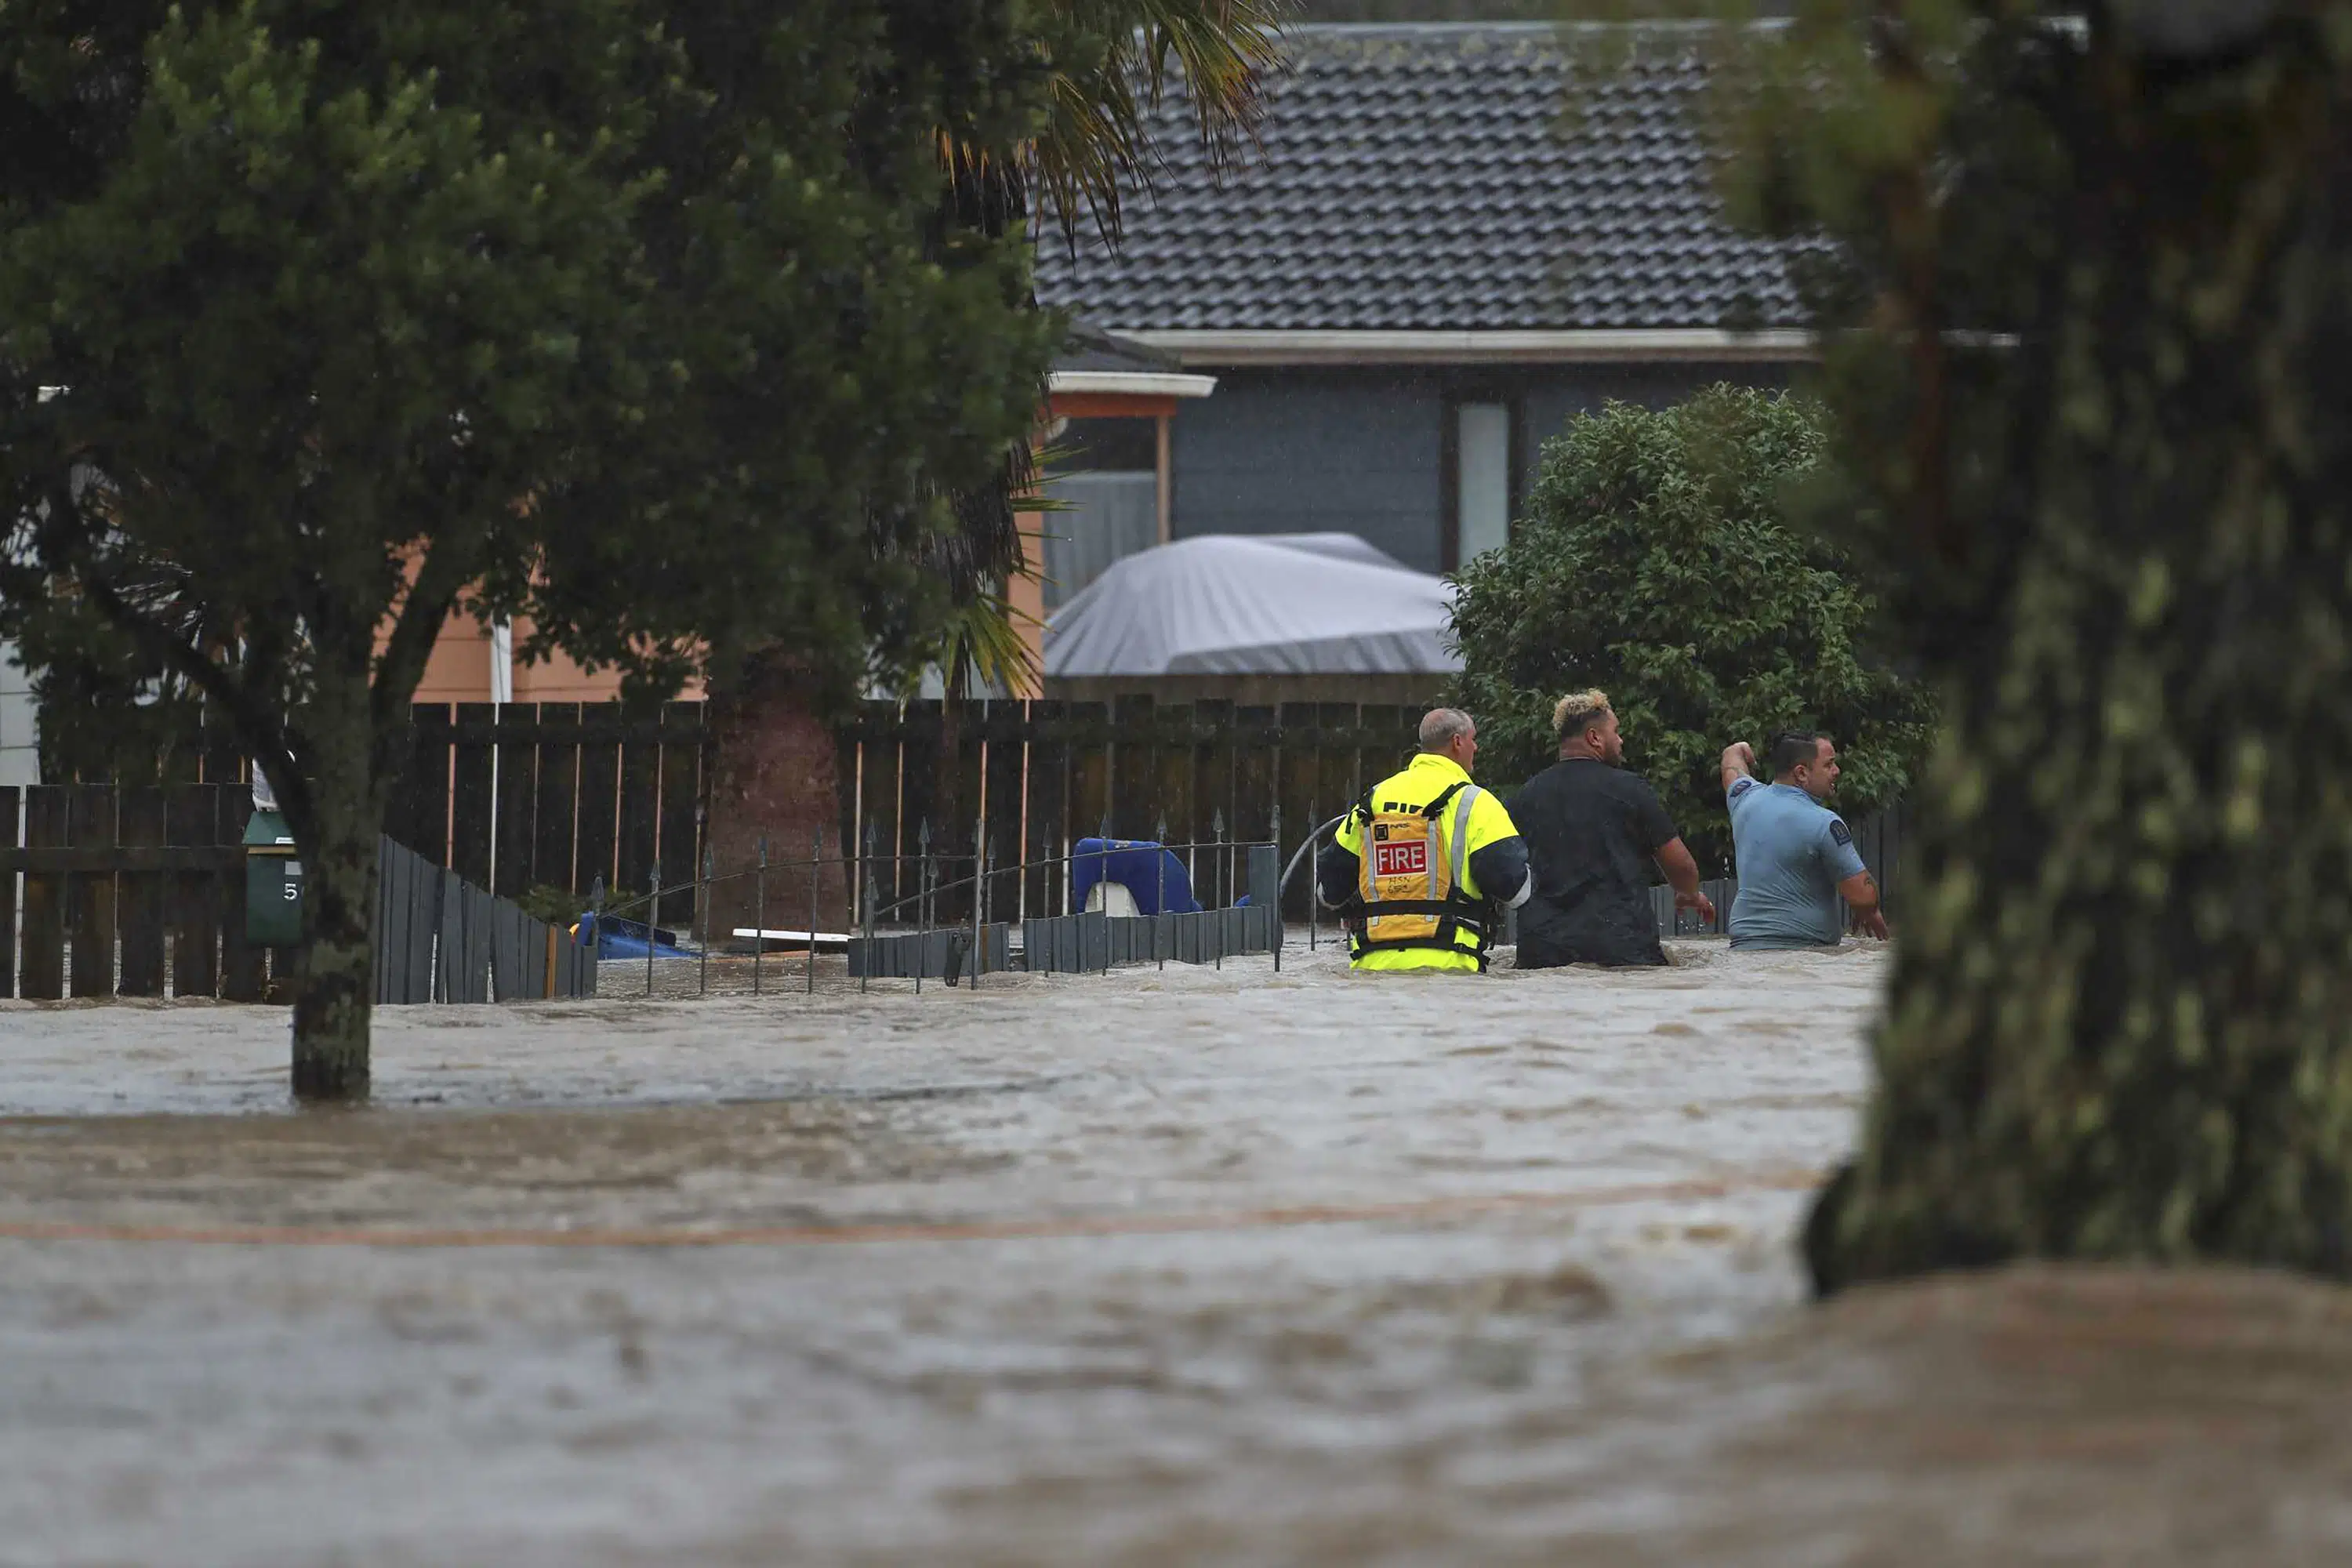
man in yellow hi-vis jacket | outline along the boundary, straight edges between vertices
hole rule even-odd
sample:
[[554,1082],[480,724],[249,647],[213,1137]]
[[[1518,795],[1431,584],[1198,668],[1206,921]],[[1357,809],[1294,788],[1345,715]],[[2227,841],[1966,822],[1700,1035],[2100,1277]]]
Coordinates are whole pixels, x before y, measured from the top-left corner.
[[1503,803],[1470,780],[1476,750],[1475,722],[1460,710],[1440,709],[1425,714],[1419,730],[1420,752],[1405,770],[1378,784],[1357,804],[1318,860],[1318,893],[1326,905],[1341,911],[1349,924],[1352,965],[1360,971],[1452,970],[1483,973],[1499,911],[1524,903],[1531,889],[1526,847]]

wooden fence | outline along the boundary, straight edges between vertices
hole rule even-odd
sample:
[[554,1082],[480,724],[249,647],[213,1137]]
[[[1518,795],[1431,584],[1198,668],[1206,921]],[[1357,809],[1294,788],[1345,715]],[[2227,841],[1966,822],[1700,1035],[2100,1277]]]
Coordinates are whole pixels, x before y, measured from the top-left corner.
[[[1108,704],[1033,700],[962,704],[951,725],[941,702],[868,703],[841,732],[838,758],[842,828],[870,859],[885,905],[913,896],[924,827],[945,865],[942,880],[969,877],[975,834],[991,847],[988,907],[992,918],[1030,919],[1067,914],[1069,847],[1086,837],[1158,837],[1204,847],[1186,853],[1198,899],[1215,908],[1246,888],[1240,857],[1214,851],[1216,841],[1274,841],[1295,847],[1316,822],[1336,815],[1412,754],[1420,709],[1333,703],[1239,708],[1225,701],[1160,706],[1145,697]],[[1288,889],[1286,909],[1305,918],[1306,878]],[[952,811],[940,786],[953,779]]]
[[[511,897],[547,885],[585,896],[600,877],[608,888],[642,889],[657,860],[678,880],[698,856],[709,747],[702,702],[678,702],[642,707],[606,703],[413,704],[406,768],[394,791],[384,830],[396,840],[495,895]],[[249,763],[223,727],[199,719],[142,762],[136,774],[75,782],[127,785],[234,784],[249,780]],[[683,921],[690,916],[690,892],[664,899],[663,917]],[[110,749],[116,768],[126,765],[117,748]]]
[[568,929],[537,921],[510,900],[497,898],[453,872],[397,844],[387,836],[379,841],[375,984],[377,1003],[479,1003],[593,996],[596,980],[596,950],[575,943]]
[[259,1001],[269,985],[268,952],[245,942],[245,858],[240,841],[250,813],[250,790],[240,785],[194,784],[124,789],[96,785],[0,787],[0,997],[41,998],[165,995],[209,996],[236,1001]]
[[[1034,700],[967,703],[950,720],[941,702],[868,703],[842,731],[838,758],[842,828],[870,861],[884,905],[913,897],[926,827],[942,882],[970,877],[975,833],[990,847],[989,900],[991,916],[1015,920],[1067,914],[1069,847],[1085,837],[1155,837],[1195,845],[1275,840],[1277,811],[1285,861],[1313,827],[1342,812],[1373,784],[1404,765],[1415,750],[1420,708],[1343,703],[1241,707],[1221,701],[1164,706],[1142,697],[1108,704]],[[1895,908],[1900,897],[1900,808],[1856,823],[1857,844]],[[1238,858],[1197,848],[1186,854],[1201,902],[1217,908],[1243,890]],[[1306,920],[1309,878],[1302,873],[1284,891],[1286,917]],[[950,897],[938,919],[964,920],[970,905]],[[953,779],[953,822],[940,786]],[[941,764],[950,743],[956,752],[951,773]]]
[[[384,829],[393,838],[494,894],[510,897],[544,885],[584,895],[600,877],[608,888],[644,889],[656,862],[671,882],[688,880],[698,853],[709,750],[702,702],[675,702],[639,710],[614,703],[415,704],[410,764]],[[666,898],[660,918],[683,921],[692,914],[689,890]]]
[[[1419,708],[1329,702],[1250,707],[1218,701],[1159,705],[1147,696],[1107,703],[1030,700],[864,704],[836,732],[838,826],[824,852],[856,862],[841,918],[858,924],[869,871],[886,923],[914,897],[926,851],[945,890],[931,913],[944,924],[968,921],[975,847],[989,848],[986,908],[991,919],[1024,920],[1069,914],[1068,853],[1078,840],[1100,834],[1199,846],[1184,853],[1201,902],[1216,908],[1244,889],[1239,858],[1215,846],[1280,840],[1286,854],[1412,755]],[[696,920],[694,888],[715,756],[702,702],[633,710],[617,703],[415,704],[408,764],[385,829],[396,840],[498,896],[551,885],[584,898],[597,878],[615,891],[644,889],[656,863],[669,884],[656,920],[680,926]],[[125,845],[215,846],[189,784],[126,792]],[[1898,809],[1856,823],[1857,842],[1896,910],[1901,900],[1902,816]],[[236,752],[207,729],[173,754],[209,776],[241,777]],[[1286,916],[1306,919],[1308,879],[1301,875],[1284,890]],[[49,806],[67,815],[41,828],[52,846],[74,843],[70,806]],[[777,842],[775,862],[804,861],[807,845]]]
[[[241,841],[251,813],[250,786],[233,783],[121,788],[92,785],[0,787],[0,998],[206,997],[246,1002],[265,1000],[291,956],[246,941],[247,856]],[[386,838],[380,845],[376,1000],[381,1002],[480,1001],[593,994],[595,955],[572,944],[568,932],[543,923]]]

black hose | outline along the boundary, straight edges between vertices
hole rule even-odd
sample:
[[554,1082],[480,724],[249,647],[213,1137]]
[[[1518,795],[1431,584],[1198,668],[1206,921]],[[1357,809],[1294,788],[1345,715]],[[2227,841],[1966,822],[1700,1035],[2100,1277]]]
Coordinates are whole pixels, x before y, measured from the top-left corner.
[[1345,821],[1350,813],[1343,813],[1315,829],[1294,855],[1285,868],[1279,882],[1277,891],[1286,890],[1288,883],[1302,859],[1306,858],[1320,837]]

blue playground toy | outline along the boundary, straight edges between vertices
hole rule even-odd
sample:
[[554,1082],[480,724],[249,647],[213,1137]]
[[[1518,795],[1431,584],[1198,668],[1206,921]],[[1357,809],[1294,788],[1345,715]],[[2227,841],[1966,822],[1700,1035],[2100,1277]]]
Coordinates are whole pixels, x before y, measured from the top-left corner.
[[658,958],[688,958],[695,955],[676,946],[676,931],[609,914],[584,911],[572,928],[574,942],[579,945],[596,945],[600,960],[647,957],[648,942],[653,944],[653,955]]
[[1077,841],[1072,855],[1072,908],[1084,910],[1097,884],[1108,880],[1127,888],[1140,915],[1201,912],[1182,859],[1156,842],[1087,837]]

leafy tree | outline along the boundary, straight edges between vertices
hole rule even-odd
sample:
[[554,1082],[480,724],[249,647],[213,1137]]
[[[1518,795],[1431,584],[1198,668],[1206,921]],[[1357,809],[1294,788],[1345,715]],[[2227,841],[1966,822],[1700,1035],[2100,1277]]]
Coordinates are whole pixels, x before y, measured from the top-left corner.
[[1654,784],[1704,865],[1730,855],[1717,764],[1725,745],[1786,728],[1820,727],[1837,738],[1843,769],[1840,802],[1848,812],[1865,812],[1902,793],[1930,734],[1931,705],[1923,689],[1871,655],[1872,601],[1836,547],[1787,525],[1783,509],[1797,486],[1814,475],[1828,441],[1822,410],[1795,397],[1719,385],[1664,411],[1612,402],[1599,415],[1579,416],[1544,447],[1540,472],[1511,542],[1464,567],[1453,621],[1465,664],[1455,698],[1480,719],[1483,772],[1498,782],[1529,777],[1557,756],[1549,712],[1562,692],[1597,686],[1609,691],[1627,738],[1629,763]]
[[1816,1206],[1807,1248],[1820,1286],[2029,1256],[2155,1261],[2218,1259],[2343,1275],[2352,1270],[2352,737],[2345,721],[2352,626],[2352,429],[2344,419],[2352,350],[2352,34],[2345,5],[2315,0],[2090,0],[2056,23],[2011,0],[1820,0],[1787,30],[1720,34],[1734,210],[1766,231],[1807,241],[1806,278],[1845,463],[1871,501],[1844,519],[1846,538],[1891,569],[1896,615],[1941,686],[1946,729],[1915,804],[1910,914],[1896,957],[1857,1162]]
[[815,0],[783,9],[740,0],[390,0],[365,7],[299,1],[34,0],[0,8],[0,492],[5,626],[37,664],[113,637],[199,688],[268,774],[312,875],[292,1056],[298,1094],[365,1090],[375,847],[414,687],[452,607],[532,620],[535,643],[622,668],[645,690],[764,640],[814,678],[846,687],[880,644],[919,640],[946,603],[921,554],[950,521],[939,485],[978,481],[1026,431],[1053,326],[1031,309],[1018,238],[942,232],[941,132],[987,145],[1021,140],[1045,113],[1044,79],[1005,6],[977,0]]

